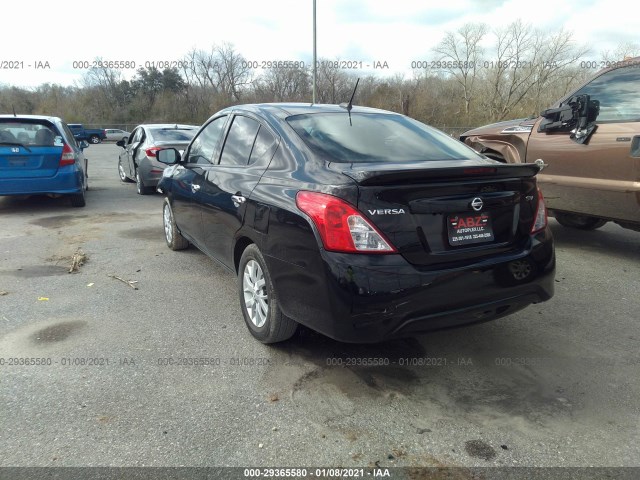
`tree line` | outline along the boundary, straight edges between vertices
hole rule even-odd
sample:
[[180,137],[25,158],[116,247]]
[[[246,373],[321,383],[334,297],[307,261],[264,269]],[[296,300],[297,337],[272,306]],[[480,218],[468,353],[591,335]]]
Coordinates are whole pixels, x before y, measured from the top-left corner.
[[[456,31],[448,32],[431,51],[432,61],[414,62],[413,75],[380,76],[356,70],[341,69],[339,60],[319,59],[316,80],[317,103],[341,103],[349,100],[356,82],[360,78],[355,104],[399,112],[440,128],[470,127],[502,120],[536,115],[595,73],[598,62],[586,62],[589,48],[576,44],[573,33],[562,30],[549,34],[519,20],[497,29],[478,23],[467,24]],[[139,68],[131,80],[124,79],[121,71],[104,65],[89,69],[77,85],[67,86],[47,83],[34,88],[0,86],[0,111],[61,116],[66,122],[108,125],[160,122],[200,124],[216,111],[232,104],[264,102],[310,102],[312,97],[312,74],[309,65],[293,63],[257,71],[232,44],[222,43],[207,50],[193,49],[173,68]],[[613,51],[599,52],[600,61],[615,61],[640,54],[640,44],[622,43]]]

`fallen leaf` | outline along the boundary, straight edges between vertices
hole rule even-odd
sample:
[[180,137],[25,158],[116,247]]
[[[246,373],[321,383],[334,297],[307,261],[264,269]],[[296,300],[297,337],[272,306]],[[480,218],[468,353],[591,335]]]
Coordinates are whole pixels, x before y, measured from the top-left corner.
[[47,297],[40,297],[39,296],[38,301],[47,301],[50,299]]

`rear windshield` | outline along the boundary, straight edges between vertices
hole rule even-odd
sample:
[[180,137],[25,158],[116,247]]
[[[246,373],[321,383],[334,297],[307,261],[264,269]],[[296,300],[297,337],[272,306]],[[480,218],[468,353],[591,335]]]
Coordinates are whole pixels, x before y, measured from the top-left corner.
[[5,120],[0,120],[0,143],[11,144],[21,144],[27,146],[63,146],[63,139],[52,124],[46,123],[28,122],[24,122]]
[[404,116],[391,114],[371,113],[351,113],[351,124],[347,111],[343,113],[323,113],[299,115],[288,117],[287,122],[313,151],[336,162],[395,162],[464,159],[476,159],[479,155],[458,141],[437,130]]
[[190,129],[188,128],[153,128],[149,129],[150,133],[155,141],[180,142],[190,142],[197,132],[197,128]]

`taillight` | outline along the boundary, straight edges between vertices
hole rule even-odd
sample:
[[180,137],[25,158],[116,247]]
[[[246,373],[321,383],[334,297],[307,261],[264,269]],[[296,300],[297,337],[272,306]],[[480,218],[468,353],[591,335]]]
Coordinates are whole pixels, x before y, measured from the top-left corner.
[[305,191],[298,191],[296,198],[296,203],[299,209],[311,217],[319,233],[325,250],[346,253],[396,253],[395,249],[374,226],[365,219],[353,206],[341,199],[331,195]]
[[148,157],[152,157],[155,158],[158,151],[162,149],[163,148],[157,147],[151,147],[147,149],[146,148],[145,152]]
[[547,210],[542,193],[538,187],[538,200],[535,218],[534,222],[531,229],[531,234],[537,233],[542,230],[547,226],[548,222]]
[[59,162],[59,166],[72,165],[74,164],[76,159],[75,154],[69,145],[65,143],[63,147],[62,154]]

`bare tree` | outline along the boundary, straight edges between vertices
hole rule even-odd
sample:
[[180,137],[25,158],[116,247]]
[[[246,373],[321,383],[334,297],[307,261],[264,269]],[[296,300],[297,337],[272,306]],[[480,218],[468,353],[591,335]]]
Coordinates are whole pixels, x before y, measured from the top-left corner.
[[631,58],[640,56],[640,43],[631,41],[619,43],[613,51],[605,50],[601,52],[601,60],[605,62],[613,62],[622,61],[626,58]]
[[523,24],[520,19],[504,28],[494,30],[495,40],[495,55],[486,62],[485,76],[487,83],[488,94],[483,104],[488,110],[492,118],[498,120],[504,118],[510,111],[523,97],[531,86],[531,79],[535,73],[532,66],[535,62],[540,39],[529,25]]
[[483,51],[480,43],[486,34],[488,29],[485,24],[468,24],[461,27],[456,33],[448,32],[438,46],[432,50],[440,56],[439,60],[443,62],[444,70],[454,77],[456,81],[461,87],[465,113],[468,117],[471,111],[472,103],[475,97],[478,72],[481,66]]
[[317,75],[317,102],[321,103],[338,104],[349,100],[356,82],[356,76],[348,71],[340,68],[341,63],[339,59],[333,60],[323,58],[318,60]]
[[244,88],[251,84],[251,70],[246,60],[242,55],[238,53],[232,45],[227,42],[219,46],[214,46],[214,52],[215,52],[219,63],[219,67],[213,71],[217,74],[217,79],[219,87],[224,94],[236,101],[240,100],[241,93]]
[[308,100],[310,93],[311,78],[308,69],[300,66],[295,66],[291,68],[272,68],[265,71],[254,85],[254,90],[258,98],[264,101],[274,102],[291,101],[301,101]]
[[578,61],[588,54],[589,50],[587,46],[575,44],[572,32],[560,30],[552,34],[537,33],[539,38],[537,60],[533,65],[534,71],[532,90],[526,92],[529,97],[533,99],[533,106],[531,114],[537,114],[543,109],[549,107],[551,102],[563,96],[587,78],[588,72],[584,69],[579,68]]

